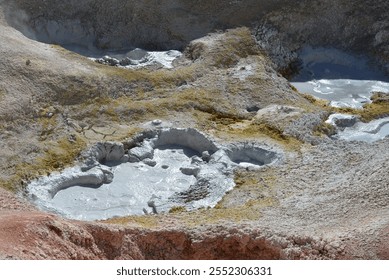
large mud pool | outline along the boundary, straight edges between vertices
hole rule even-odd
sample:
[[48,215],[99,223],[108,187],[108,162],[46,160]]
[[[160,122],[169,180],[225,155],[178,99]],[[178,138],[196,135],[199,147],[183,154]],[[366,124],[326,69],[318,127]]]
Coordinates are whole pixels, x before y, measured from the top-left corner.
[[251,169],[256,169],[266,165],[277,163],[282,157],[280,152],[268,147],[264,147],[255,143],[233,143],[226,145],[219,145],[203,134],[193,129],[174,129],[170,128],[148,132],[138,137],[136,141],[125,145],[134,146],[126,149],[123,143],[110,142],[97,144],[86,152],[85,160],[82,164],[34,181],[27,188],[29,198],[39,207],[44,210],[57,213],[68,218],[82,220],[101,220],[119,216],[153,214],[167,212],[174,207],[181,207],[190,210],[215,206],[220,201],[227,191],[231,190],[235,185],[233,178],[234,170],[238,168]]

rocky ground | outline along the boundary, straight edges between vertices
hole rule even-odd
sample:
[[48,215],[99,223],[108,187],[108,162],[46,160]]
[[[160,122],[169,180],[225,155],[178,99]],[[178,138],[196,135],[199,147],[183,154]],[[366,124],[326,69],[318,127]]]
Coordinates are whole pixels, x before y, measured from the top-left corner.
[[[140,13],[150,5],[114,9],[115,5],[103,10],[100,1],[84,1],[79,10],[83,21],[74,16],[76,1],[71,1],[60,9],[54,9],[45,1],[4,1],[0,2],[0,217],[0,258],[9,259],[389,259],[388,167],[387,163],[389,141],[383,140],[373,144],[332,140],[326,135],[330,129],[324,122],[334,109],[297,92],[278,71],[288,75],[297,57],[296,51],[305,44],[316,46],[330,46],[367,53],[385,69],[388,62],[388,21],[384,12],[387,5],[385,1],[355,1],[351,4],[342,1],[335,5],[326,1],[300,1],[291,11],[283,1],[255,1],[230,1],[222,7],[219,0],[195,6],[172,0],[167,5],[151,14],[149,19],[161,18],[158,13],[175,10],[175,17],[167,18],[163,32],[151,24],[140,25],[137,35],[149,33],[157,48],[181,47],[185,55],[175,62],[175,69],[122,69],[99,64],[56,45],[67,43],[69,32],[97,43],[94,47],[103,47],[104,41],[130,48],[128,42],[120,41],[126,28],[117,28],[117,33],[107,32],[112,13],[133,9]],[[198,129],[222,143],[239,142],[257,142],[283,151],[284,157],[279,164],[254,171],[240,169],[234,175],[236,187],[225,195],[215,208],[186,212],[181,209],[165,214],[117,218],[100,222],[84,222],[68,220],[40,211],[24,198],[23,191],[30,180],[62,169],[73,164],[87,147],[99,141],[114,141],[127,142],[140,132],[150,128],[150,121],[161,118],[166,126]],[[96,8],[103,20],[98,24],[89,21],[84,12],[96,12]],[[192,19],[193,32],[185,30],[183,20]],[[217,9],[222,10],[217,21],[203,21],[215,14]],[[311,22],[320,14],[320,25]],[[147,47],[150,42],[139,41],[140,46]],[[248,7],[252,13],[242,20]],[[251,28],[224,29],[245,25]],[[132,19],[137,25],[141,17]],[[206,35],[217,28],[223,30]],[[47,32],[38,33],[45,26]]]

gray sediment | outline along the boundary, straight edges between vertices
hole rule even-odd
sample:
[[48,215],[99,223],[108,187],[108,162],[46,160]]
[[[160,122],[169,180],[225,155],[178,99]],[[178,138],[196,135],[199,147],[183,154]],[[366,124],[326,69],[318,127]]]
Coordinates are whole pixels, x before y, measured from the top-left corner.
[[197,130],[191,129],[168,128],[159,130],[145,132],[124,143],[109,142],[103,143],[98,143],[87,150],[83,155],[84,159],[82,163],[59,173],[44,177],[30,183],[27,188],[29,198],[42,209],[58,213],[69,218],[83,220],[98,220],[127,215],[142,215],[146,213],[167,212],[173,207],[183,207],[189,210],[197,209],[203,207],[214,207],[222,198],[226,192],[232,189],[235,185],[233,178],[234,170],[238,168],[253,169],[260,168],[265,165],[274,164],[282,159],[282,153],[271,148],[262,146],[257,143],[234,143],[221,145]]

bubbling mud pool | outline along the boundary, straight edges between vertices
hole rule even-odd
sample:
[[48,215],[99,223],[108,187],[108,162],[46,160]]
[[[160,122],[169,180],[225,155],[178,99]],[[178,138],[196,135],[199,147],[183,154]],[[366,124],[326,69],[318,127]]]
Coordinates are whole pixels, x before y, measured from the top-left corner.
[[203,134],[193,129],[174,129],[170,128],[146,133],[130,144],[126,144],[134,147],[125,149],[123,143],[108,142],[97,144],[88,150],[83,164],[31,182],[27,187],[28,197],[41,209],[59,214],[68,218],[80,220],[101,220],[119,216],[154,214],[166,212],[175,207],[180,207],[190,210],[215,206],[220,201],[227,191],[231,190],[235,185],[233,178],[234,170],[238,168],[255,169],[267,165],[274,164],[282,158],[281,153],[267,147],[263,147],[254,143],[250,144],[234,143],[226,145],[219,145]]
[[148,51],[141,49],[137,48],[127,52],[109,52],[103,56],[95,54],[94,56],[89,55],[90,59],[98,63],[113,66],[130,69],[135,69],[149,66],[160,67],[170,69],[174,67],[174,61],[182,56],[181,52],[177,50],[161,51]]
[[131,214],[140,215],[149,210],[148,205],[150,201],[159,200],[158,207],[158,211],[164,212],[170,210],[165,206],[169,205],[167,201],[163,201],[163,198],[168,198],[181,191],[187,189],[196,182],[196,178],[192,175],[185,175],[180,171],[180,167],[190,164],[191,160],[189,156],[188,149],[181,147],[175,147],[170,149],[154,149],[153,163],[133,163],[127,162],[112,167],[112,171],[114,175],[112,183],[103,185],[99,187],[77,186],[73,186],[60,191],[52,198],[52,205],[59,211],[77,219],[86,219],[91,220]]
[[[330,105],[334,107],[347,107],[351,108],[362,109],[364,105],[371,102],[371,96],[376,92],[385,93],[389,93],[389,79],[381,72],[370,65],[367,58],[354,56],[336,49],[327,48],[320,48],[314,49],[307,47],[301,51],[300,56],[302,63],[300,73],[292,79],[291,84],[301,92],[306,93],[318,98],[330,101]],[[369,123],[363,123],[355,119],[355,122],[349,124],[345,127],[337,125],[336,118],[345,120],[353,116],[336,114],[330,117],[327,122],[337,127],[339,132],[333,138],[349,141],[364,141],[369,143],[380,140],[389,135],[388,122],[386,118],[373,121]]]
[[331,102],[331,106],[338,107],[362,108],[363,105],[370,102],[370,98],[374,92],[389,92],[389,79],[381,72],[370,65],[367,58],[354,56],[336,49],[316,48],[318,49],[306,48],[301,51],[300,56],[302,63],[300,73],[292,79],[291,83],[301,92],[310,94],[318,98],[327,100]]
[[364,104],[369,103],[373,92],[389,92],[389,83],[379,81],[343,79],[322,79],[318,80],[314,80],[306,82],[297,82],[291,83],[301,92],[308,93],[318,98],[330,101],[330,105],[334,107],[341,107],[362,108]]
[[[338,128],[337,134],[333,136],[333,138],[342,140],[351,141],[362,141],[370,143],[384,139],[385,137],[389,135],[389,118],[383,118],[372,121],[368,123],[364,123],[356,120],[357,117],[343,114],[332,114],[326,122],[333,125]],[[351,125],[342,126],[337,125],[338,121],[347,120],[350,124],[349,120],[353,119],[354,118],[355,122]]]

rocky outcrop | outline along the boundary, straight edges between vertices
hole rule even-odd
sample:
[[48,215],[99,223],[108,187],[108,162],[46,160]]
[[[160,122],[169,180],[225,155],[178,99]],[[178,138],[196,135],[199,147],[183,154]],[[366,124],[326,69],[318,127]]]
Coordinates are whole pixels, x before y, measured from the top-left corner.
[[332,114],[332,116],[331,114],[326,122],[332,125],[336,126],[340,128],[351,127],[357,123],[358,119],[357,117],[353,115],[341,114]]
[[198,2],[171,0],[161,2],[156,0],[144,2],[139,2],[120,0],[111,1],[108,6],[105,1],[88,0],[84,1],[71,0],[64,3],[60,1],[48,1],[39,0],[32,3],[28,1],[4,1],[10,5],[8,20],[27,35],[38,40],[62,45],[75,44],[88,48],[111,49],[124,49],[139,47],[151,50],[172,49],[180,49],[194,39],[202,37],[208,33],[217,30],[250,24],[266,11],[288,1],[282,0],[270,1],[257,1],[253,0],[237,1],[204,1]]
[[384,67],[388,68],[389,19],[387,15],[388,3],[384,1],[319,1],[286,1],[282,0],[264,1],[245,0],[241,1],[205,1],[195,2],[174,0],[164,1],[130,2],[122,0],[111,1],[109,6],[103,1],[90,0],[86,1],[49,1],[37,0],[33,2],[22,0],[13,1],[5,0],[8,5],[8,21],[28,36],[41,41],[63,45],[77,45],[91,50],[102,49],[127,49],[139,47],[151,50],[181,49],[191,41],[201,37],[212,31],[240,26],[252,26],[259,45],[268,52],[277,66],[287,74],[287,68],[295,67],[298,56],[297,51],[303,46],[308,45],[314,47],[329,46],[345,50],[368,53],[376,58]]
[[[261,230],[254,224],[241,224],[238,229],[235,225],[227,224],[223,225],[205,226],[190,230],[175,225],[169,229],[147,229],[108,225],[66,221],[54,216],[38,212],[14,212],[0,213],[0,245],[1,259],[49,259],[54,260],[75,259],[79,260],[104,259],[170,260],[193,259],[201,260],[224,259],[264,259],[268,260],[289,259],[349,259],[354,257],[363,258],[387,258],[387,228],[373,232],[363,242],[360,236],[352,237],[348,236],[346,242],[336,239],[327,239],[291,234],[282,234],[273,232],[266,229]],[[372,237],[376,237],[380,242],[368,242]]]
[[389,20],[388,15],[384,11],[389,8],[389,4],[384,1],[356,1],[352,2],[346,1],[292,1],[289,5],[285,5],[266,14],[256,29],[255,33],[259,42],[268,52],[280,69],[288,73],[287,68],[298,66],[297,53],[303,46],[322,47],[332,47],[347,51],[352,51],[361,54],[369,55],[385,69],[389,72],[388,56],[389,52],[388,43],[389,38],[388,34]]

